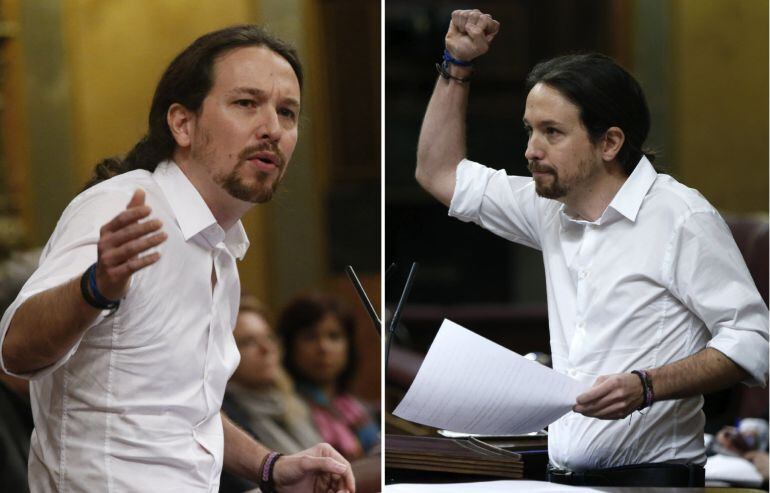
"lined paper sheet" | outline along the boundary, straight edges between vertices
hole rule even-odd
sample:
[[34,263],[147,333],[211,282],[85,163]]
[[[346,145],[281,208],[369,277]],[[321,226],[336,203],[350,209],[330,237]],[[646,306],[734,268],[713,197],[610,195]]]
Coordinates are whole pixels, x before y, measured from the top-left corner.
[[592,493],[602,491],[594,488],[563,485],[540,481],[518,480],[507,480],[503,481],[496,481],[465,483],[443,484],[399,484],[385,485],[384,493],[470,493],[474,492],[487,493],[509,493],[513,492],[536,493],[554,493],[559,492],[582,493]]
[[527,359],[448,320],[444,320],[440,329],[406,395],[394,411],[394,415],[413,422],[463,433],[499,435],[514,435],[538,431],[570,411],[578,395],[589,387],[589,383],[581,382]]

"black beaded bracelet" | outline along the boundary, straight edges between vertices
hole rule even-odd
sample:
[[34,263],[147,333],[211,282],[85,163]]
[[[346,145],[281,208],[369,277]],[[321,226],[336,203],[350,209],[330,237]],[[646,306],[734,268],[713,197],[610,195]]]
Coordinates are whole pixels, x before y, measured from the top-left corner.
[[436,63],[436,67],[439,74],[445,79],[450,79],[456,81],[460,83],[467,83],[471,81],[471,77],[466,77],[464,78],[451,75],[448,70],[448,62],[445,60],[440,63]]
[[651,380],[647,371],[643,370],[634,370],[630,373],[636,374],[640,378],[643,388],[643,402],[637,410],[641,410],[651,406],[654,400],[654,394]]
[[97,264],[95,262],[87,269],[81,277],[80,286],[82,295],[85,301],[90,305],[95,308],[103,310],[117,310],[120,304],[120,300],[109,300],[100,293],[96,284],[95,273]]

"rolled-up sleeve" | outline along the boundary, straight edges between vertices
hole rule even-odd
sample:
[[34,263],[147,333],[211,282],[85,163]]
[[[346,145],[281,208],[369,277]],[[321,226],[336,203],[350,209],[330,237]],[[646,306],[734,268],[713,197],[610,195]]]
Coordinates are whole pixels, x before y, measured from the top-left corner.
[[[12,319],[19,308],[28,300],[37,294],[56,287],[82,275],[89,266],[97,260],[97,245],[100,227],[124,209],[131,197],[130,193],[102,187],[97,191],[87,191],[76,198],[64,211],[51,237],[42,252],[38,268],[26,282],[17,297],[0,319],[0,348],[3,343]],[[18,374],[8,371],[0,350],[0,366],[4,372],[21,378],[34,379],[47,375],[62,366],[74,354],[80,343],[79,341],[61,358],[51,365],[31,373]],[[90,326],[100,323],[109,312],[104,310]]]
[[684,219],[675,231],[670,247],[671,291],[706,324],[713,337],[706,345],[720,351],[752,376],[746,385],[766,385],[768,376],[768,309],[757,290],[740,252],[727,226],[715,210],[695,211]]
[[496,170],[464,158],[459,164],[456,171],[456,183],[448,214],[465,222],[473,222],[501,237],[540,250],[541,246],[540,235],[540,223],[544,213],[538,208],[552,206],[551,201],[539,198],[535,193],[533,180],[528,177],[510,176],[503,170]]

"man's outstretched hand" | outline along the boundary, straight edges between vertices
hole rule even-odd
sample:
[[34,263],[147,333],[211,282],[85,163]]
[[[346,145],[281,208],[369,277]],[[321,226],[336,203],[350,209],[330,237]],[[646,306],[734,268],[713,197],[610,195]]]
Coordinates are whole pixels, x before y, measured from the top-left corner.
[[485,14],[475,9],[473,10],[457,10],[453,12],[448,31],[445,38],[445,47],[453,57],[461,61],[469,62],[488,51],[489,45],[499,31],[500,23],[492,18],[489,14]]
[[355,482],[349,462],[343,457],[330,445],[322,443],[296,454],[283,456],[275,464],[273,474],[276,490],[281,493],[355,493]]
[[145,203],[145,192],[137,188],[125,210],[101,227],[98,245],[98,259],[96,271],[96,283],[101,294],[111,300],[119,300],[127,292],[132,274],[158,261],[160,256],[159,252],[145,253],[166,240],[167,234],[160,230],[162,223],[157,219],[142,221],[150,215],[151,209]]

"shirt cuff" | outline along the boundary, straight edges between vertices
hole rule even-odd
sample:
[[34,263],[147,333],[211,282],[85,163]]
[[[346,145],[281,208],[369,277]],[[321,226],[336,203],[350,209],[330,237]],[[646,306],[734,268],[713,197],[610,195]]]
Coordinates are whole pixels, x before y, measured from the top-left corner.
[[768,340],[758,333],[752,332],[728,330],[722,330],[707,343],[707,347],[718,350],[751,375],[751,379],[742,382],[748,386],[766,386],[768,377]]
[[456,179],[454,191],[449,209],[449,216],[454,217],[466,222],[478,222],[479,213],[489,179],[497,171],[475,162],[463,158],[458,165],[456,171]]

